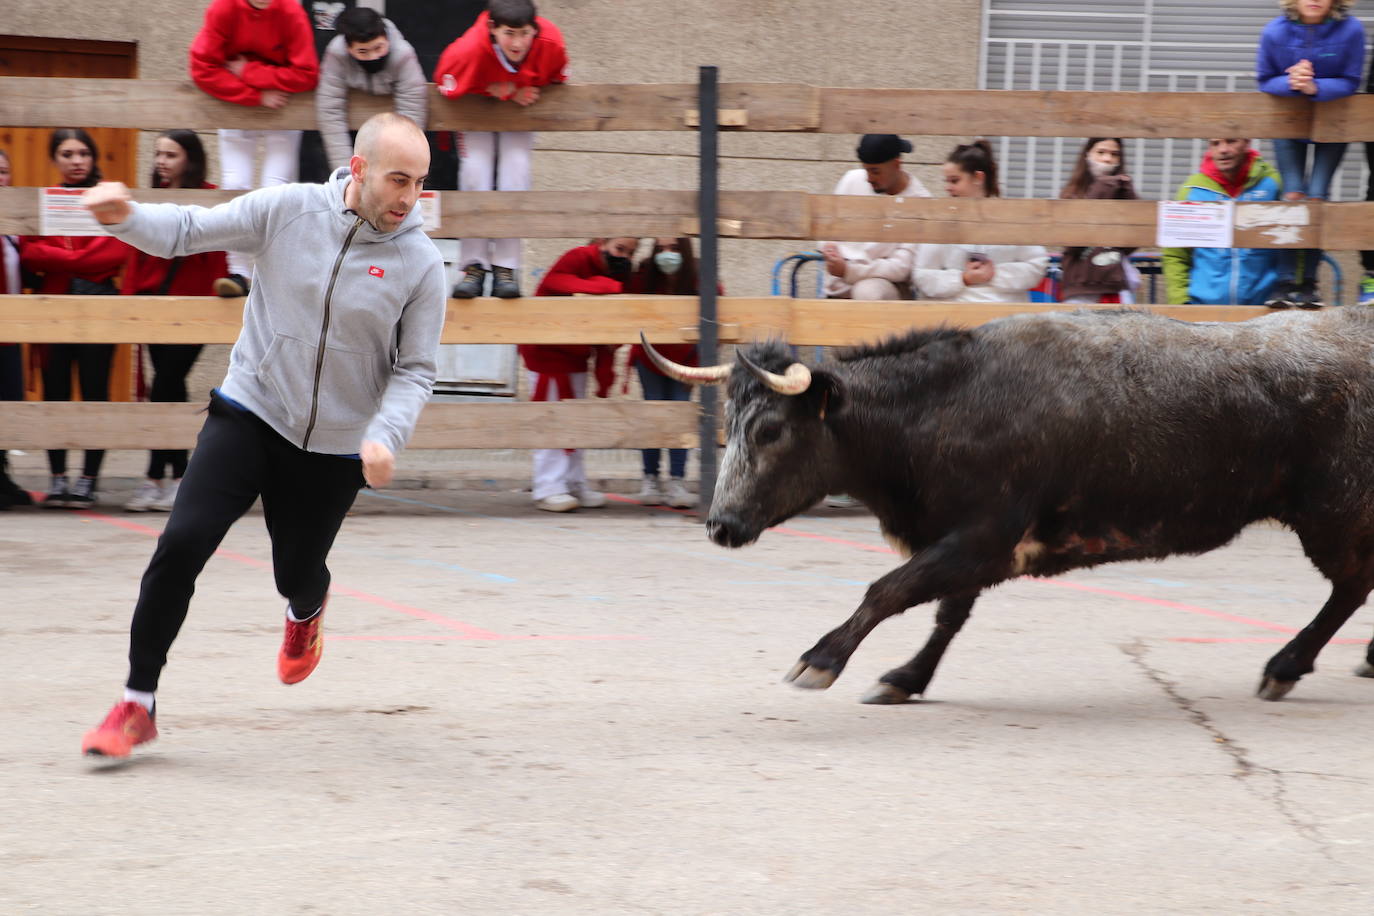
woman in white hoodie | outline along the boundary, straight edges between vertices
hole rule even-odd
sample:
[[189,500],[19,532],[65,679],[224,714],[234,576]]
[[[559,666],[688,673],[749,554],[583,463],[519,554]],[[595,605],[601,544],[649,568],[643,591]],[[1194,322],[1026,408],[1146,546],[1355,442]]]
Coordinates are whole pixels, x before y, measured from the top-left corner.
[[[1029,300],[1029,291],[1040,284],[1046,275],[1049,259],[1047,251],[1040,246],[920,244],[917,249],[912,280],[922,299],[970,302],[1023,302]],[[996,165],[989,142],[981,140],[957,146],[943,165],[945,188],[950,197],[999,197]]]

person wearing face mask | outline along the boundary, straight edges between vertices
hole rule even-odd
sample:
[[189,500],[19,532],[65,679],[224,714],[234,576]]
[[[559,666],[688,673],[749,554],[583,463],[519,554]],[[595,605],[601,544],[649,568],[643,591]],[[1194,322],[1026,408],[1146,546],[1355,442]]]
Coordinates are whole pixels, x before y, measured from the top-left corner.
[[349,128],[348,92],[354,88],[375,95],[394,96],[394,110],[425,128],[427,117],[427,84],[415,50],[391,21],[370,8],[355,6],[341,13],[335,21],[336,35],[325,48],[320,65],[320,79],[315,95],[317,121],[331,170],[347,166],[352,154],[352,141]]
[[[531,401],[558,401],[586,397],[588,362],[593,361],[598,397],[607,397],[614,381],[613,347],[582,345],[521,345],[517,349],[529,373]],[[546,273],[534,295],[539,296],[605,295],[621,293],[630,279],[632,258],[640,240],[635,236],[599,239],[565,252]],[[583,508],[599,508],[605,505],[605,495],[588,486],[582,449],[538,449],[533,452],[532,496],[537,508],[552,512],[565,512]]]
[[[697,268],[690,238],[655,238],[652,250],[640,263],[630,282],[629,292],[649,295],[697,296],[699,291]],[[652,506],[666,504],[675,508],[690,508],[697,505],[697,497],[686,489],[685,478],[688,449],[669,448],[669,477],[665,485],[660,479],[661,449],[642,449],[643,483],[638,498],[642,504]],[[638,375],[645,400],[674,401],[690,401],[691,387],[661,373],[645,354],[641,346],[634,345],[630,359]],[[669,359],[683,365],[698,366],[696,344],[662,344],[655,348]]]
[[[1134,289],[1139,286],[1139,276],[1128,259],[1135,249],[1097,247],[1068,247],[1063,252],[1060,300],[1066,303],[1081,304],[1105,302],[1134,303]],[[1135,200],[1137,196],[1129,176],[1125,172],[1125,152],[1120,138],[1090,138],[1086,142],[1060,197],[1066,199]]]

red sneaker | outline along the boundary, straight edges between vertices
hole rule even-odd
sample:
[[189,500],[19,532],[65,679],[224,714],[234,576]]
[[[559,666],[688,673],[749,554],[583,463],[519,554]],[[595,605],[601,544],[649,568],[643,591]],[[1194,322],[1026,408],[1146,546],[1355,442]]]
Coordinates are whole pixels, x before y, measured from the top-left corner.
[[286,684],[295,684],[307,678],[318,665],[322,654],[322,622],[325,606],[321,605],[321,610],[306,622],[297,622],[287,617],[284,636],[278,659],[279,679]]
[[82,751],[85,755],[127,758],[134,746],[154,740],[158,735],[154,720],[140,703],[132,701],[121,701],[114,706],[100,726],[87,732],[83,738]]

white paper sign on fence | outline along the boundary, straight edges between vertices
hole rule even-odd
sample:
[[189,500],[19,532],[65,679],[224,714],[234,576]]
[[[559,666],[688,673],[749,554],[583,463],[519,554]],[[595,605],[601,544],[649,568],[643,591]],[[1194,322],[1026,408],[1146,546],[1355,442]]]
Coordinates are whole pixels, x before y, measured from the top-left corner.
[[41,189],[40,210],[40,234],[47,236],[86,236],[109,235],[106,231],[80,203],[80,199],[85,189],[79,188],[47,187]]
[[1164,247],[1232,248],[1233,244],[1234,202],[1162,201],[1158,203],[1157,220],[1157,246]]
[[418,202],[424,221],[422,227],[424,231],[434,231],[440,228],[440,216],[441,210],[439,192],[433,190],[421,191]]

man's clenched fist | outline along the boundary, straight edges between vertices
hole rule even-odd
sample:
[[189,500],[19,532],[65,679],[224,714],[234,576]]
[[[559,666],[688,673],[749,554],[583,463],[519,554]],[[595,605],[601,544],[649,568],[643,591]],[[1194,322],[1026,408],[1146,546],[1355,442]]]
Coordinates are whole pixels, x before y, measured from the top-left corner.
[[85,191],[81,198],[82,205],[90,211],[97,221],[103,225],[114,225],[124,222],[129,216],[131,212],[130,202],[132,198],[127,187],[122,182],[102,182]]

